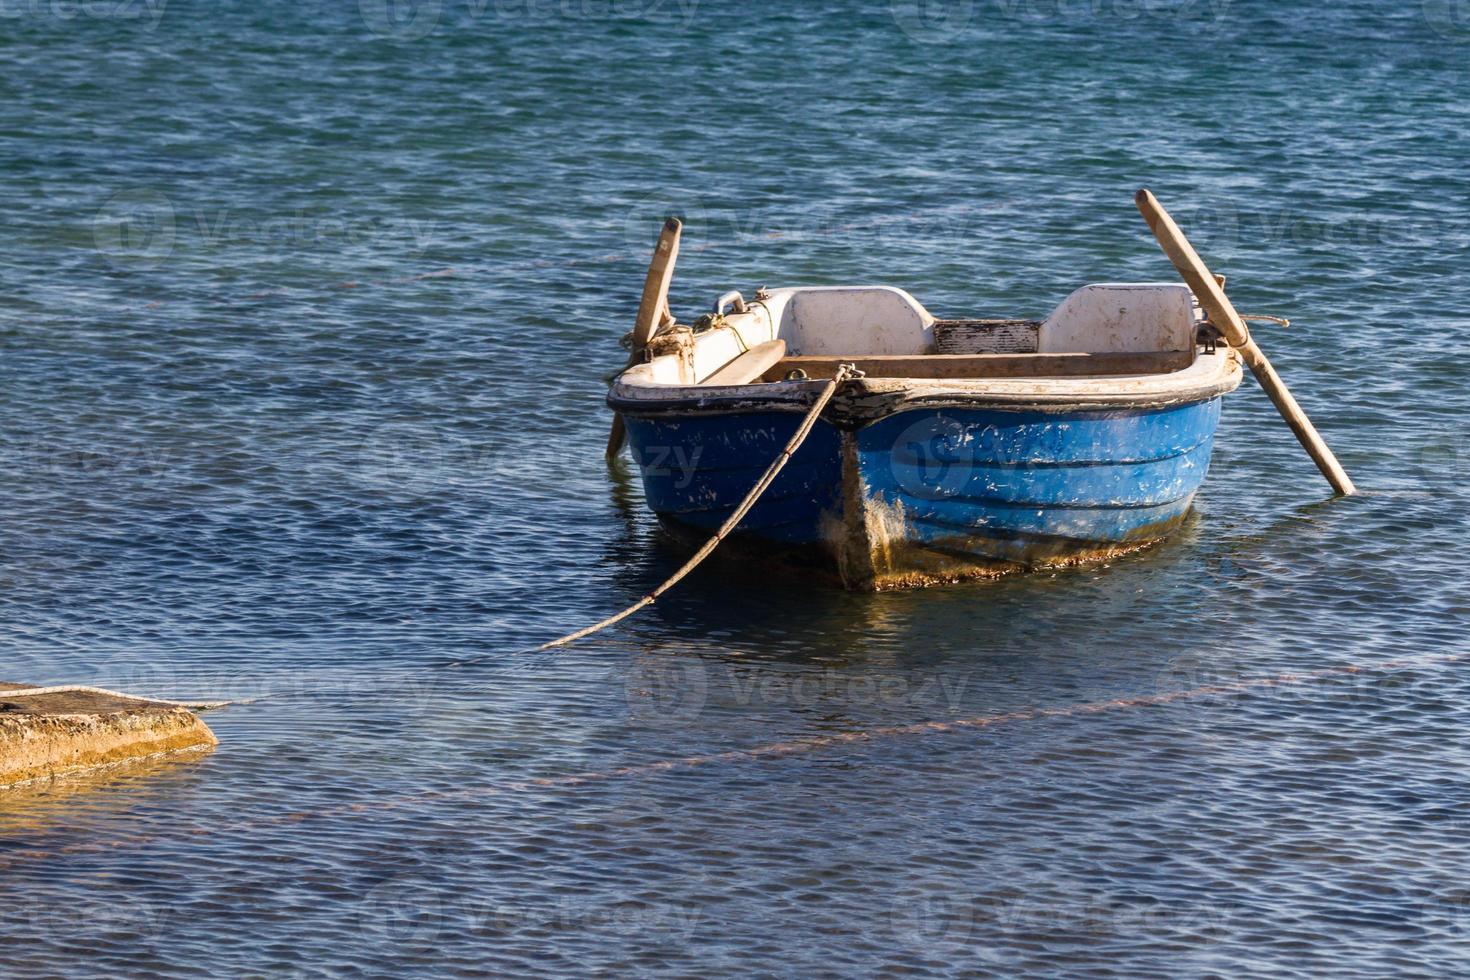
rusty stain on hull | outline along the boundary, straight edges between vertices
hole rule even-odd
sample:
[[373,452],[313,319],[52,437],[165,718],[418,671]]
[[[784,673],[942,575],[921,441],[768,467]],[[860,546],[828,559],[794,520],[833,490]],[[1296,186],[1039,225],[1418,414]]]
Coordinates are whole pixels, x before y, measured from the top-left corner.
[[[863,591],[873,591],[881,568],[888,561],[886,528],[882,517],[873,515],[869,506],[867,490],[861,479],[857,439],[853,432],[842,434],[842,479],[841,512],[824,522],[823,535],[836,558],[839,577],[848,588]],[[902,522],[901,510],[897,521]]]
[[[824,531],[840,535],[817,545],[778,544],[755,534],[737,532],[726,539],[716,557],[744,563],[777,564],[790,572],[809,576],[816,573],[823,582],[853,591],[873,593],[930,587],[970,581],[993,580],[1017,574],[1098,564],[1155,547],[1168,537],[1172,529],[1188,519],[1188,512],[1155,536],[1113,545],[1085,547],[1059,552],[1051,545],[1040,546],[1024,562],[982,557],[972,552],[973,540],[961,537],[933,543],[889,542],[881,566],[874,561],[874,552],[844,546],[838,529],[844,527],[834,513],[823,525]],[[671,538],[692,549],[707,540],[708,532],[665,518],[660,522]]]
[[[947,548],[945,542],[920,543],[908,542],[903,547],[898,560],[892,562],[886,571],[876,577],[869,590],[877,592],[900,589],[919,588],[979,579],[994,579],[1018,573],[1096,564],[1152,547],[1168,536],[1168,530],[1146,539],[1111,545],[1090,547],[1062,552],[1054,550],[1049,544],[1022,562],[957,554],[965,546],[966,538],[955,538],[954,551]],[[1173,522],[1175,526],[1183,521],[1182,517]]]

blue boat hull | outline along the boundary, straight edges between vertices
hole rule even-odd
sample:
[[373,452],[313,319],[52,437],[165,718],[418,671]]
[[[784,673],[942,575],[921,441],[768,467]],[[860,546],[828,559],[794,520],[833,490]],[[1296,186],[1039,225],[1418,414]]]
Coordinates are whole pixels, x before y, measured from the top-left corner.
[[[823,419],[740,527],[742,537],[815,558],[833,569],[851,589],[874,590],[1002,574],[1016,570],[1101,559],[1157,541],[1182,522],[1208,469],[1222,399],[1215,398],[1163,408],[1058,412],[1037,410],[943,408],[900,411],[858,428],[842,430]],[[802,421],[792,412],[752,411],[679,417],[627,418],[630,445],[642,472],[649,507],[670,527],[701,535],[719,528],[757,481]]]

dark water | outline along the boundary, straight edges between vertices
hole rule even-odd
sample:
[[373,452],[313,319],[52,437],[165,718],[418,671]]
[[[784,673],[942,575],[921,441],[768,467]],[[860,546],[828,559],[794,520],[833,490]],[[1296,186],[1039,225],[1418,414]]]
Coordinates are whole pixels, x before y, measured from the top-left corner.
[[[7,680],[99,683],[173,696],[280,696],[210,715],[223,745],[211,756],[0,794],[0,971],[7,975],[666,974],[1439,974],[1470,968],[1470,690],[1463,563],[1470,279],[1470,19],[1461,3],[1282,5],[1181,0],[840,5],[688,2],[151,3],[0,0],[0,260],[0,581]],[[1366,493],[1336,502],[1252,382],[1230,399],[1197,519],[1169,545],[1099,568],[905,594],[850,596],[789,575],[716,560],[627,626],[541,660],[500,657],[620,609],[678,564],[643,511],[636,476],[609,479],[601,463],[604,381],[618,364],[657,219],[672,210],[689,220],[672,302],[687,318],[730,286],[877,281],[904,285],[940,315],[1038,315],[1084,281],[1173,278],[1129,200],[1143,183],[1170,205],[1244,309],[1293,317],[1257,334]],[[981,726],[917,732],[916,723],[1010,715]],[[814,737],[803,751],[718,755]]]

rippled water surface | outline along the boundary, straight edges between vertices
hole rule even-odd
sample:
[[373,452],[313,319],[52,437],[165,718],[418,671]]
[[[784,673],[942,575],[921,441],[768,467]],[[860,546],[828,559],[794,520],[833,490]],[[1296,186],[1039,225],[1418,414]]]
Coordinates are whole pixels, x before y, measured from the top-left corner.
[[[1470,27],[1461,4],[1071,3],[581,3],[0,2],[0,292],[0,591],[6,637],[0,677],[37,683],[90,682],[174,696],[271,697],[212,713],[216,752],[0,794],[0,971],[7,975],[666,974],[1445,974],[1470,968],[1470,647],[1464,642],[1470,223]],[[1243,308],[1294,319],[1257,335],[1366,493],[1335,501],[1252,381],[1227,401],[1212,473],[1189,526],[1165,546],[1102,567],[911,593],[848,596],[793,575],[715,559],[651,611],[578,646],[536,659],[511,654],[624,607],[679,563],[644,510],[636,474],[605,472],[605,381],[619,364],[658,217],[680,212],[689,224],[671,302],[687,318],[727,287],[878,280],[906,287],[940,315],[1037,315],[1084,281],[1173,278],[1129,199],[1145,183],[1174,211]]]

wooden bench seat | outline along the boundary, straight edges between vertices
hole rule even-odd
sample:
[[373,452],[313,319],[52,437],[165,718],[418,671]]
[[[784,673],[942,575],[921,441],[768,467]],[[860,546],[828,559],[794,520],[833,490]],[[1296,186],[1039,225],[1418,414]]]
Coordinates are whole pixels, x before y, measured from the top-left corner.
[[776,339],[755,345],[722,366],[698,383],[705,386],[743,385],[759,380],[785,358],[787,346],[784,340]]

